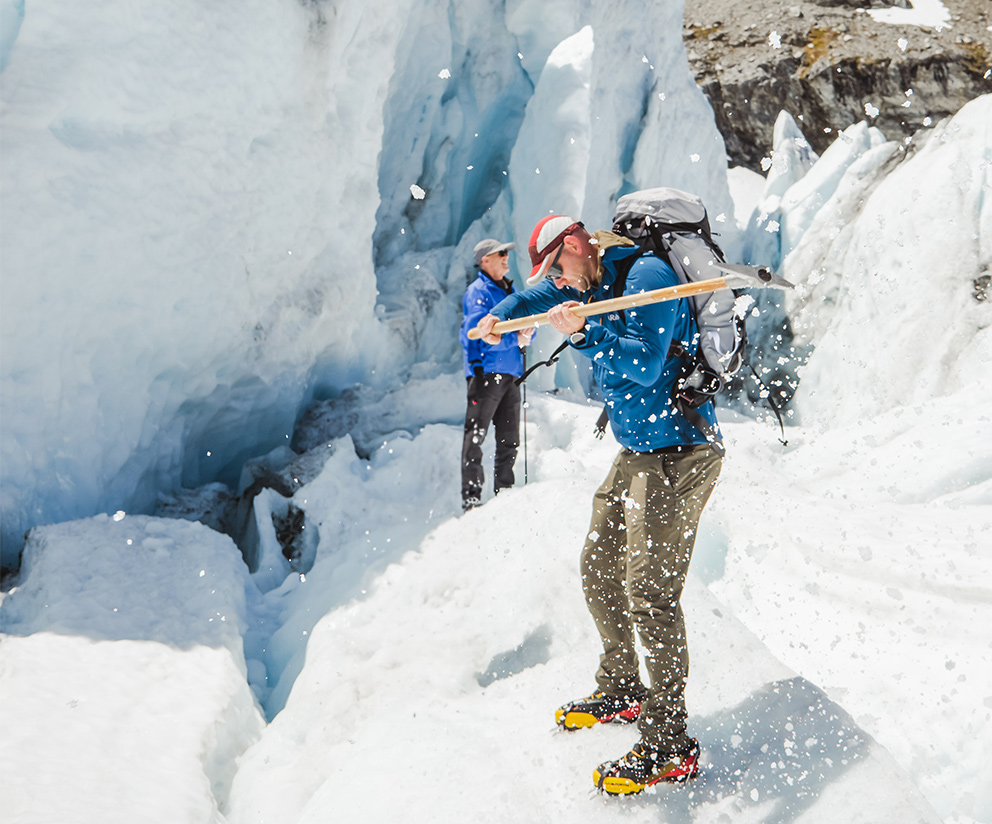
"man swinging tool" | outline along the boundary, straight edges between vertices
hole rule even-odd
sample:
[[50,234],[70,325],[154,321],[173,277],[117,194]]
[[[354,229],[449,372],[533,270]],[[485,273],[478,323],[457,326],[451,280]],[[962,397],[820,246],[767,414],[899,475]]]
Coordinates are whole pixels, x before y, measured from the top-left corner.
[[[556,712],[557,723],[565,730],[638,720],[640,740],[626,756],[600,765],[592,774],[598,789],[611,794],[632,794],[659,782],[682,782],[697,775],[698,743],[688,735],[684,694],[688,671],[688,654],[680,599],[692,552],[698,521],[720,473],[721,456],[704,434],[687,421],[671,403],[682,360],[673,349],[695,352],[699,342],[694,313],[685,298],[586,317],[576,316],[570,308],[609,299],[615,282],[625,274],[623,296],[679,285],[671,266],[612,232],[588,233],[581,223],[560,214],[539,221],[530,238],[531,290],[506,297],[478,322],[478,334],[490,345],[500,340],[495,323],[545,311],[552,327],[565,335],[575,352],[589,359],[605,398],[612,430],[621,448],[606,479],[594,496],[591,523],[581,557],[581,577],[587,603],[604,646],[596,676],[597,688],[589,697],[567,703]],[[650,687],[642,684],[635,649],[635,627],[646,650]],[[711,401],[698,409],[718,438],[719,430]]]

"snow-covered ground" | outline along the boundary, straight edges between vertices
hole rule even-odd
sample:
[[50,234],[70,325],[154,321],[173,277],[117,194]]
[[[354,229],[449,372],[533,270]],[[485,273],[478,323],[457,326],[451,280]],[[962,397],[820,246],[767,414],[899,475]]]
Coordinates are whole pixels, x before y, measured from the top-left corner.
[[[234,544],[198,524],[142,517],[99,518],[36,530],[25,580],[4,602],[6,636],[0,650],[5,782],[17,789],[6,802],[11,821],[224,821],[234,822],[427,821],[940,821],[933,805],[958,822],[983,819],[987,784],[980,764],[989,747],[987,632],[992,615],[982,532],[991,526],[988,505],[899,499],[889,484],[911,486],[904,442],[928,438],[934,421],[924,413],[901,422],[903,438],[892,438],[886,420],[864,429],[819,435],[791,429],[789,448],[778,445],[773,428],[748,421],[728,423],[729,459],[702,526],[685,601],[693,664],[688,701],[707,769],[689,789],[668,789],[623,802],[592,793],[591,768],[626,751],[637,737],[630,727],[557,733],[554,706],[592,688],[599,643],[581,597],[577,566],[590,498],[616,447],[591,435],[598,408],[541,395],[528,408],[528,482],[463,517],[457,514],[459,428],[437,424],[387,441],[371,463],[346,457],[347,439],[318,476],[296,494],[324,518],[353,522],[339,540],[323,540],[313,569],[263,596],[242,571]],[[251,621],[278,616],[284,630],[260,644],[304,653],[306,661],[281,712],[266,728],[248,693],[237,632],[258,633]],[[361,485],[368,514],[356,514],[352,497],[325,494]]]
[[[979,300],[992,266],[992,97],[979,99],[905,148],[863,124],[838,124],[838,141],[818,159],[787,114],[777,124],[766,179],[726,168],[721,142],[681,52],[681,4],[536,2],[443,4],[438,0],[156,6],[139,16],[106,1],[61,9],[0,0],[2,324],[3,562],[11,563],[29,526],[20,576],[0,598],[0,757],[5,819],[20,824],[60,822],[560,821],[992,823],[992,787],[982,767],[992,747],[992,300]],[[702,193],[727,251],[775,266],[799,287],[784,300],[796,341],[779,349],[782,369],[803,371],[783,447],[773,422],[722,413],[730,454],[702,523],[685,600],[693,665],[687,700],[706,769],[692,786],[609,800],[592,793],[591,769],[626,752],[637,734],[628,727],[556,734],[553,708],[592,689],[598,642],[582,601],[576,563],[592,497],[616,446],[591,436],[598,409],[578,398],[576,369],[567,359],[528,382],[526,485],[520,456],[517,487],[461,517],[457,474],[464,389],[454,328],[468,250],[484,235],[525,239],[537,216],[567,209],[602,227],[618,192],[662,183]],[[256,569],[250,575],[233,541],[199,523],[147,516],[161,493],[206,501],[223,481],[240,491],[252,465],[284,478],[291,500],[270,489],[255,498]],[[306,516],[299,568],[282,557],[271,515],[285,515],[290,503]]]
[[[702,523],[686,600],[693,664],[688,701],[707,770],[688,790],[666,790],[621,802],[591,794],[591,768],[626,751],[636,735],[629,728],[555,733],[553,707],[591,688],[598,643],[582,602],[576,565],[591,496],[616,447],[591,436],[596,407],[531,391],[527,422],[528,482],[464,517],[457,512],[459,426],[449,423],[462,399],[458,375],[412,380],[399,394],[367,397],[358,455],[351,435],[321,443],[322,414],[306,436],[308,475],[293,497],[320,536],[313,568],[274,587],[266,568],[249,578],[231,541],[197,524],[119,514],[37,529],[28,544],[21,584],[3,600],[0,694],[5,740],[2,756],[12,820],[298,822],[323,820],[650,821],[989,821],[992,801],[981,764],[992,743],[989,649],[992,431],[987,375],[954,367],[985,346],[983,315],[970,315],[964,305],[940,340],[922,334],[905,358],[921,360],[942,341],[948,370],[964,384],[848,422],[819,420],[812,400],[802,408],[813,424],[790,427],[784,448],[773,425],[724,417],[730,449],[722,479]],[[865,362],[833,391],[864,394],[885,366]],[[958,210],[987,239],[987,199]],[[983,122],[990,101],[981,101],[945,134],[969,135],[968,123]],[[916,163],[961,162],[950,137]]]

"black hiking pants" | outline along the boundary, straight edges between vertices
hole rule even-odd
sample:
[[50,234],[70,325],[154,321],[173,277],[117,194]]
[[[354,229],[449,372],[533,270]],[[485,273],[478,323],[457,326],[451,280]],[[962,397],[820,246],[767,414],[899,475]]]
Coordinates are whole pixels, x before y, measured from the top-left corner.
[[469,377],[467,384],[467,406],[462,454],[462,500],[465,507],[476,505],[480,501],[485,478],[482,462],[482,446],[490,425],[494,426],[496,439],[494,477],[494,488],[497,493],[504,488],[514,486],[513,468],[519,443],[520,391],[512,375],[500,373],[486,373],[481,377]]

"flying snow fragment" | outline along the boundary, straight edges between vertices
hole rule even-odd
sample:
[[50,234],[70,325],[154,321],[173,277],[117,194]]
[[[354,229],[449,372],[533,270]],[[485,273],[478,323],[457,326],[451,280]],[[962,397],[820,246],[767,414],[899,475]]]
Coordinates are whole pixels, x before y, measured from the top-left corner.
[[773,49],[777,49],[781,48],[781,37],[777,31],[772,31],[769,35],[769,44]]
[[697,163],[700,159],[700,155],[696,153],[694,153],[690,155],[690,159],[692,163]]
[[770,169],[773,164],[772,157],[763,157],[760,163],[762,171],[766,172]]
[[415,199],[419,200],[423,200],[426,196],[426,192],[423,188],[413,183],[410,187],[411,194]]
[[865,102],[864,107],[865,113],[872,118],[876,118],[879,113],[879,109],[875,107],[871,102]]
[[765,231],[769,233],[773,233],[778,232],[780,228],[780,224],[776,221],[769,221],[765,227]]
[[451,75],[450,71],[446,68],[439,71],[438,77],[442,79],[450,79]]
[[905,52],[908,46],[908,40],[905,38],[898,38],[897,44],[901,51]]
[[745,317],[747,313],[756,302],[755,298],[750,295],[742,295],[736,298],[734,303],[733,312],[736,317]]
[[117,510],[112,517],[113,521],[117,522],[121,521],[126,517],[126,513],[122,510]]

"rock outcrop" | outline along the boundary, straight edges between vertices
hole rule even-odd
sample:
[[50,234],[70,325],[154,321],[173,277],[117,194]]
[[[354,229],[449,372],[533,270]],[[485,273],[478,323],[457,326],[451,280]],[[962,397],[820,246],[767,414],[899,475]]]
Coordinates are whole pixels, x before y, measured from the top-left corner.
[[911,14],[909,19],[926,20],[907,0],[825,0],[798,3],[776,0],[699,0],[686,4],[684,40],[696,80],[712,103],[718,127],[725,138],[730,163],[761,172],[761,160],[771,149],[773,125],[780,110],[786,110],[796,118],[813,148],[821,153],[841,130],[861,119],[879,127],[890,139],[906,138],[959,110],[966,102],[992,90],[992,4],[987,0],[942,0],[947,14],[942,20],[931,15],[927,26],[903,22],[884,22],[872,16]]

